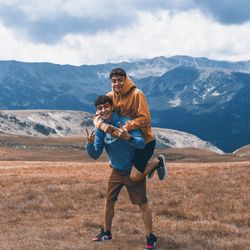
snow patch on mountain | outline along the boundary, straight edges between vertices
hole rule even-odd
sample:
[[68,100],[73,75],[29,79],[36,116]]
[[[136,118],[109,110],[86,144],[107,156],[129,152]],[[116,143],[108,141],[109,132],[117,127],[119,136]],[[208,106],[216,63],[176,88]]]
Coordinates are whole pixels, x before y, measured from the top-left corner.
[[177,107],[181,105],[181,98],[178,96],[176,96],[175,99],[173,99],[169,100],[169,103],[171,107]]
[[219,96],[223,94],[224,93],[220,93],[217,91],[215,91],[210,95],[215,96]]
[[145,65],[145,68],[140,68],[129,72],[129,74],[131,77],[139,79],[152,76],[160,76],[167,72],[170,69],[167,69],[164,67],[159,66],[155,65],[152,68],[152,65]]

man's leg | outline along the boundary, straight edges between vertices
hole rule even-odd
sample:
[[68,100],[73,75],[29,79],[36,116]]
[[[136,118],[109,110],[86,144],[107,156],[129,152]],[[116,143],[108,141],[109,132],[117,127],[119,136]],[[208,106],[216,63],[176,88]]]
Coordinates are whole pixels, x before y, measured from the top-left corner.
[[140,182],[132,182],[130,177],[128,177],[128,182],[127,180],[126,187],[131,201],[134,205],[138,205],[142,214],[142,218],[145,226],[146,234],[146,239],[147,241],[145,245],[144,249],[149,250],[147,249],[151,250],[156,248],[157,237],[152,233],[153,229],[152,222],[152,214],[150,209],[147,203],[146,186],[146,179]]
[[146,240],[147,240],[146,244],[144,248],[146,250],[151,250],[156,249],[157,237],[153,234],[152,221],[152,214],[150,209],[148,205],[149,204],[141,204],[143,205],[139,205],[140,211],[141,209],[142,217],[142,218],[144,222],[146,233]]
[[150,209],[148,205],[149,204],[141,204],[143,205],[139,205],[139,208],[141,212],[143,221],[144,222],[146,234],[149,235],[151,232],[152,234],[153,229],[152,222],[152,214]]
[[122,188],[124,184],[121,182],[122,176],[119,172],[113,169],[110,177],[108,183],[107,195],[106,197],[104,215],[104,224],[105,230],[107,230],[111,231],[112,223],[114,215],[114,211],[115,203]]
[[146,167],[144,171],[145,172],[140,172],[134,165],[132,168],[130,175],[131,180],[135,182],[141,181],[150,173],[157,167],[159,163],[159,159],[157,158],[155,158],[155,159],[147,163]]
[[115,201],[111,201],[106,199],[105,203],[104,220],[104,227],[105,231],[111,231],[112,223],[114,215],[114,211]]
[[120,174],[116,171],[112,169],[112,173],[109,179],[108,184],[107,194],[106,196],[104,214],[104,227],[98,235],[91,240],[94,242],[96,242],[110,240],[112,239],[111,229],[112,227],[112,223],[114,215],[114,211],[115,203],[120,192],[124,184],[121,183],[121,178]]
[[147,171],[150,167],[151,171],[152,171],[154,167],[155,161],[152,165],[151,163],[149,164],[149,160],[152,156],[154,152],[156,141],[155,143],[155,140],[146,144],[144,148],[142,149],[136,149],[134,159],[134,165],[132,168],[131,172],[130,177],[132,181],[137,182],[141,181],[146,177],[145,170],[147,167],[148,166],[148,167]]
[[153,142],[149,142],[143,149],[139,150],[138,148],[135,152],[134,162],[134,166],[132,168],[130,175],[131,180],[134,182],[139,182],[143,180],[147,175],[149,180],[153,175],[156,169],[157,169],[158,175],[160,180],[163,180],[166,176],[167,171],[165,161],[165,157],[162,155],[160,155],[154,159],[149,162],[149,161],[152,156],[154,152],[155,146],[155,141],[151,141]]
[[111,201],[106,198],[105,202],[104,219],[104,228],[101,228],[101,232],[92,239],[92,242],[98,242],[112,240],[112,236],[111,231],[112,222],[114,215],[114,205],[115,201]]

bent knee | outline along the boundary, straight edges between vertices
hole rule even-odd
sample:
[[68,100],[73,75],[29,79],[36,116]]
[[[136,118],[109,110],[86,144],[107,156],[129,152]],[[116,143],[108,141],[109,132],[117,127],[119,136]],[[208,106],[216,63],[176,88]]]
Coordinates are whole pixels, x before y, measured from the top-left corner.
[[133,173],[135,174],[131,173],[130,175],[130,179],[134,182],[138,182],[143,180],[144,179],[144,175],[140,173]]

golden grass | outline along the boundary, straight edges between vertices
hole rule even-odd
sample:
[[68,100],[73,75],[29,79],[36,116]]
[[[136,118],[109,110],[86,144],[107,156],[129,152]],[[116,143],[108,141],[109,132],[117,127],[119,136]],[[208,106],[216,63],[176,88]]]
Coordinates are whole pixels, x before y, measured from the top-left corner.
[[[22,162],[2,161],[0,165],[0,248],[5,250],[14,249],[105,249],[142,249],[145,240],[143,223],[138,208],[130,204],[126,191],[122,190],[121,195],[117,203],[113,227],[113,241],[106,243],[90,243],[91,238],[97,234],[102,223],[102,218],[107,182],[111,170],[106,163],[52,162]],[[250,221],[250,162],[225,163],[169,163],[169,178],[161,183],[156,176],[148,183],[148,195],[153,213],[155,231],[159,238],[158,249],[249,249]]]

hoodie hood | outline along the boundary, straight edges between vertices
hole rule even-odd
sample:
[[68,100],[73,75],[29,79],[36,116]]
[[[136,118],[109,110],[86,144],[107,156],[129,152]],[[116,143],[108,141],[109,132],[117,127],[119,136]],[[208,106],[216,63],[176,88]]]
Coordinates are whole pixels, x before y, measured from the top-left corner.
[[136,88],[136,86],[134,82],[131,82],[133,81],[129,79],[128,76],[126,76],[124,85],[122,91],[120,93],[116,93],[113,89],[115,95],[126,95],[132,91],[132,90]]

